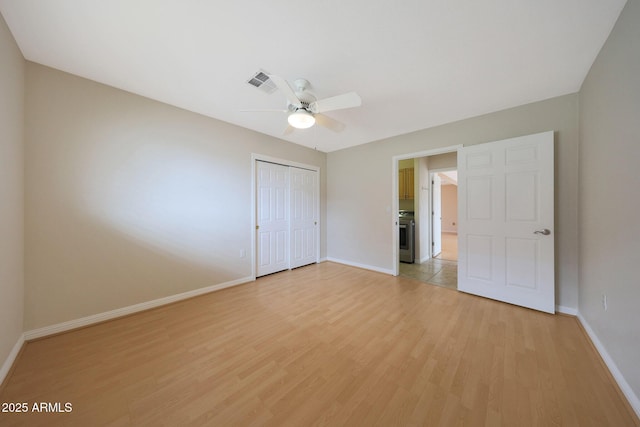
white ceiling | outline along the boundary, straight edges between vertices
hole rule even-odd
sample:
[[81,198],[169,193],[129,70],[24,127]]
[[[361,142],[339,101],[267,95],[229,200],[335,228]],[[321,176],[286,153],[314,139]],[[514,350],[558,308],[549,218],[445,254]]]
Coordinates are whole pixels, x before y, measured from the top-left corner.
[[[273,136],[327,152],[565,94],[577,92],[592,63],[611,30],[626,0],[396,0],[236,1],[208,0],[0,0],[0,9],[26,59]],[[326,114],[346,124],[345,130],[337,134],[318,126],[283,136],[287,116],[282,113],[241,113],[242,109],[283,108],[286,104],[282,93],[266,94],[245,82],[259,68],[291,80],[302,77],[310,81],[318,99],[356,90],[362,98],[363,107]]]

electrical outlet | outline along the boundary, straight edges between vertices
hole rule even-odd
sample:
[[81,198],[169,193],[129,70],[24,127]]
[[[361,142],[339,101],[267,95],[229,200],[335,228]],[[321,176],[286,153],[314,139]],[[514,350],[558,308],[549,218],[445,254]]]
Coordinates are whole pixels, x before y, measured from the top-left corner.
[[246,250],[244,249],[240,249],[240,258],[245,258],[246,254]]
[[602,307],[606,312],[608,308],[607,297],[606,293],[602,293]]

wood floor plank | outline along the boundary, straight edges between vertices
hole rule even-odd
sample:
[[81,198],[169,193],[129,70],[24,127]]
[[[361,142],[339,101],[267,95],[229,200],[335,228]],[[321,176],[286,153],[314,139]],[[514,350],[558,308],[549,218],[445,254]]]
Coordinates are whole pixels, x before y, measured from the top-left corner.
[[261,278],[257,281],[133,315],[26,344],[0,394],[0,402],[70,402],[74,407],[72,413],[0,413],[0,426],[172,425],[347,426],[455,426],[640,426],[575,318],[549,315],[421,283],[410,278],[389,276],[333,263],[322,263]]

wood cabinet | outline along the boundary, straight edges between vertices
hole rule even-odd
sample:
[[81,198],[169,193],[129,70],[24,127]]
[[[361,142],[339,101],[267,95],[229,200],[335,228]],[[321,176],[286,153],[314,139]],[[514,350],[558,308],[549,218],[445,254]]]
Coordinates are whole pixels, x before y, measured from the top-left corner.
[[398,170],[399,176],[398,175],[399,188],[399,199],[414,199],[414,168],[403,168]]

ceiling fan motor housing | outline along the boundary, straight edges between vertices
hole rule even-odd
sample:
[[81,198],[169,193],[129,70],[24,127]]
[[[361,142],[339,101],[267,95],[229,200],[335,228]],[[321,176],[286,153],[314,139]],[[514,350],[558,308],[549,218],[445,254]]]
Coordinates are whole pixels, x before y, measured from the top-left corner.
[[294,82],[296,90],[295,89],[295,94],[304,108],[309,111],[309,105],[318,99],[309,91],[310,87],[310,83],[304,79],[298,79]]

